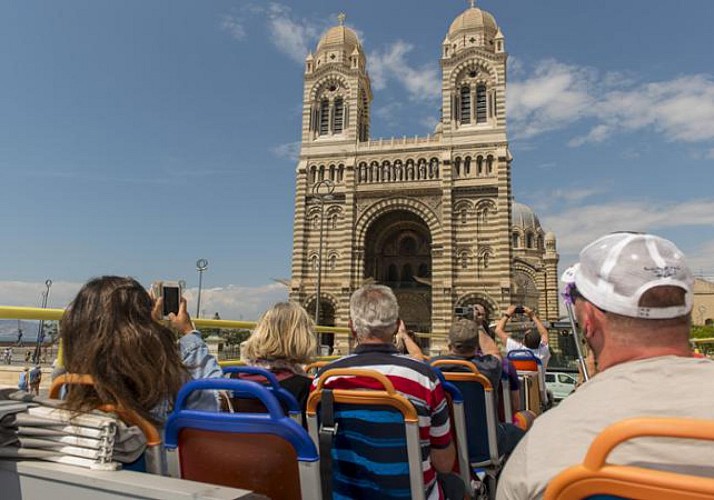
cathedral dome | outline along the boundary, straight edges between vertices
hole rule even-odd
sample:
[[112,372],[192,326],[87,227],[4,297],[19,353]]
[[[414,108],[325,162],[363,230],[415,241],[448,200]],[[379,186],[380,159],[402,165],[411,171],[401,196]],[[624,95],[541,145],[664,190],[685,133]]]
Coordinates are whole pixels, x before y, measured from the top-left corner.
[[513,228],[517,228],[524,231],[528,229],[538,232],[542,230],[540,222],[538,218],[531,208],[524,204],[514,201],[512,202],[512,224]]
[[338,47],[338,46],[344,48],[349,55],[356,49],[361,50],[361,46],[357,34],[351,29],[343,24],[345,19],[341,15],[339,25],[331,28],[323,35],[318,43],[317,48],[318,52],[324,49]]
[[491,38],[495,37],[498,31],[498,27],[494,17],[489,13],[478,8],[472,6],[462,13],[452,22],[448,32],[448,37],[452,38],[456,35],[468,32],[485,32]]

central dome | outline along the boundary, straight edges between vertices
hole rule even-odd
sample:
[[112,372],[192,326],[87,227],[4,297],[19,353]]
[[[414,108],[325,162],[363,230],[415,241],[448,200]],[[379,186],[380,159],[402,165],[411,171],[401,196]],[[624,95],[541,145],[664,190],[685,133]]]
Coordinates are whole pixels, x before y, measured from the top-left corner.
[[329,29],[321,38],[317,46],[317,51],[330,47],[339,46],[344,47],[349,55],[355,48],[362,48],[356,33],[351,29],[341,24]]
[[463,32],[480,31],[484,31],[494,37],[498,29],[495,19],[491,14],[475,7],[471,7],[460,15],[452,22],[448,32],[449,37]]

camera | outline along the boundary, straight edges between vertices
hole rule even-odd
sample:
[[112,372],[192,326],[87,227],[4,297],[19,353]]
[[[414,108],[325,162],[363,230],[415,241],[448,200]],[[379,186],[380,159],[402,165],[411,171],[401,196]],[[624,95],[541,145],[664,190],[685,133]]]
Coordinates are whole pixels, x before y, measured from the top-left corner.
[[473,320],[475,316],[474,312],[474,308],[471,306],[467,306],[463,307],[454,307],[454,315],[458,318],[463,318]]
[[525,311],[524,307],[520,305],[517,305],[514,310],[514,314],[523,314]]
[[162,314],[164,318],[168,317],[170,313],[178,314],[180,301],[182,295],[183,289],[182,283],[178,281],[157,281],[152,286],[156,298],[163,298],[163,305]]

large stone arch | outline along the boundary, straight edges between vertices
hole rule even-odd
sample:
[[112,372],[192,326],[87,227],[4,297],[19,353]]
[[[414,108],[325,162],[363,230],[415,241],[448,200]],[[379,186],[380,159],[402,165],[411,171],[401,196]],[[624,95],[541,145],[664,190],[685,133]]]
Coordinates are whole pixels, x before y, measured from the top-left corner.
[[363,245],[367,230],[370,225],[382,215],[388,212],[398,210],[404,210],[412,213],[420,217],[426,224],[430,232],[431,236],[433,242],[441,238],[441,224],[436,214],[431,208],[421,201],[413,198],[401,197],[379,200],[367,208],[358,217],[355,226],[355,238],[359,245]]
[[358,243],[363,250],[363,258],[361,263],[362,274],[361,278],[370,278],[393,289],[400,305],[400,316],[410,329],[418,331],[431,331],[432,322],[431,314],[432,308],[431,278],[433,269],[433,259],[432,250],[433,232],[427,219],[431,221],[433,227],[439,225],[433,213],[422,203],[415,200],[403,199],[401,203],[394,203],[394,199],[376,203],[361,219],[356,228]]

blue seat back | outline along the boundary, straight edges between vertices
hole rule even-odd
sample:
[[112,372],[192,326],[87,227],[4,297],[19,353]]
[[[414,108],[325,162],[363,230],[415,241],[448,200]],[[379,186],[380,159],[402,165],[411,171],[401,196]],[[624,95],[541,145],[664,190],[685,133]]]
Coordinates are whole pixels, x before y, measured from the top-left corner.
[[275,395],[286,414],[291,417],[300,421],[302,415],[302,411],[296,398],[287,390],[281,386],[276,376],[270,371],[264,368],[249,366],[229,366],[223,368],[223,373],[234,379],[240,379],[240,374],[251,375],[256,375],[265,378],[267,384],[265,387]]

